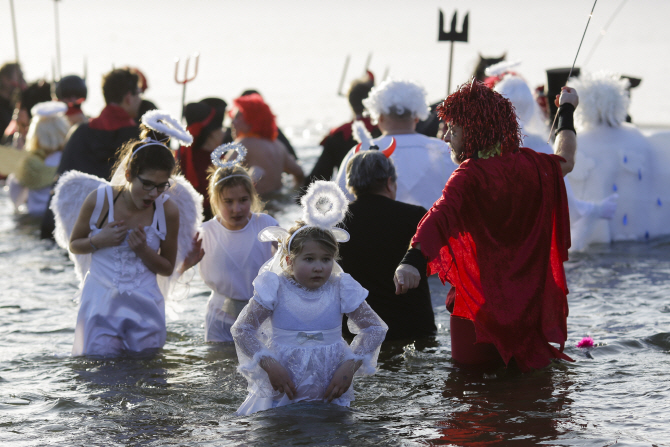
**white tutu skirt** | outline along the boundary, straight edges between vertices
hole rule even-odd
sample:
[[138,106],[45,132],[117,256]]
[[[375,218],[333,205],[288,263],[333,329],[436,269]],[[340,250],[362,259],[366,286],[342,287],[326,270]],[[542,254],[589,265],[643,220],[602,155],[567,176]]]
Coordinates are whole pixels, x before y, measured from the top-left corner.
[[[337,328],[320,332],[285,331],[277,328],[273,328],[273,338],[269,349],[280,364],[286,368],[297,390],[296,396],[291,400],[283,393],[274,391],[269,385],[266,372],[262,371],[265,376],[261,383],[250,383],[249,394],[236,413],[242,415],[248,415],[256,412],[303,401],[326,402],[324,395],[337,368],[346,359],[354,357],[349,347],[341,337],[341,326]],[[331,402],[343,406],[349,406],[354,399],[353,382],[351,387],[340,397]],[[261,369],[255,361],[253,365],[245,365],[254,369]],[[244,365],[240,365],[240,369],[244,371]]]

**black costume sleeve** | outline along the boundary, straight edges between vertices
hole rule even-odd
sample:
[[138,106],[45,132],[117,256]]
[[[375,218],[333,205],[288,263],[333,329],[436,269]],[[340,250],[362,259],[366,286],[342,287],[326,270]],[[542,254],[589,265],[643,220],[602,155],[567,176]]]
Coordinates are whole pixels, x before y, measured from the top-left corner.
[[427,267],[427,261],[423,255],[420,249],[414,248],[409,249],[400,263],[400,265],[406,264],[415,267],[420,273],[422,277],[425,276]]

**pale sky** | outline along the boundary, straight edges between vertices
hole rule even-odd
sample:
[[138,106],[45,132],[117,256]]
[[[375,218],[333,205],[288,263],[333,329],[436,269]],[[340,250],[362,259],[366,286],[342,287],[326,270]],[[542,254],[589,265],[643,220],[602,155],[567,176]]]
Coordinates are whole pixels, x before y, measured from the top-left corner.
[[[104,106],[99,86],[101,75],[114,66],[132,65],[142,69],[150,81],[146,97],[174,114],[180,114],[181,87],[174,82],[174,58],[200,52],[199,76],[187,88],[187,102],[218,95],[230,103],[244,88],[257,88],[266,98],[283,126],[299,126],[309,121],[331,127],[350,118],[346,100],[336,95],[345,59],[352,55],[346,82],[362,74],[367,56],[372,53],[370,68],[380,80],[387,69],[392,77],[415,79],[427,89],[430,102],[445,96],[450,43],[437,41],[439,7],[444,10],[448,27],[453,11],[458,10],[458,31],[465,12],[469,12],[469,43],[455,43],[452,87],[468,79],[479,53],[492,57],[507,52],[508,59],[523,61],[518,70],[533,86],[544,83],[544,69],[571,66],[593,3],[589,0],[498,0],[444,1],[346,0],[330,1],[284,0],[280,1],[168,0],[62,0],[58,3],[61,34],[62,74],[83,74],[84,56],[88,62],[89,99],[83,109],[93,116]],[[594,71],[603,69],[643,78],[642,85],[633,91],[630,113],[637,123],[670,125],[670,90],[667,82],[670,48],[670,0],[627,1],[603,38],[586,67],[582,65],[606,24],[623,0],[599,0],[576,65]],[[51,64],[55,57],[54,1],[50,0],[14,0],[18,32],[20,58],[28,81],[51,75]],[[15,58],[8,0],[0,8],[0,24],[4,44],[0,50],[1,62]]]

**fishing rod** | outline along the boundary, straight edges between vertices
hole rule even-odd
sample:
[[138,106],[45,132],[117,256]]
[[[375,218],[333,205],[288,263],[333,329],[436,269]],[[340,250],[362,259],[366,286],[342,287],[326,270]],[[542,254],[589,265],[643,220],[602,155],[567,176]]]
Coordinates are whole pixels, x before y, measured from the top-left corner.
[[16,63],[20,63],[19,56],[18,44],[16,24],[14,6],[13,0],[10,0],[10,8],[12,21],[13,35],[14,41],[15,59]]
[[608,21],[601,31],[589,54],[587,56],[583,64],[585,66],[587,65],[595,51],[598,46],[607,32],[612,23],[623,7],[628,0],[623,0]]
[[[594,11],[597,1],[595,0],[591,11],[588,18],[587,23],[580,42],[576,55],[569,73],[566,79],[566,84],[571,76],[575,66],[577,58],[579,54],[584,38]],[[550,143],[552,133],[557,119],[558,114],[558,110],[557,110],[553,120],[552,125],[550,129],[549,136],[547,143]],[[551,100],[551,97],[546,99]]]

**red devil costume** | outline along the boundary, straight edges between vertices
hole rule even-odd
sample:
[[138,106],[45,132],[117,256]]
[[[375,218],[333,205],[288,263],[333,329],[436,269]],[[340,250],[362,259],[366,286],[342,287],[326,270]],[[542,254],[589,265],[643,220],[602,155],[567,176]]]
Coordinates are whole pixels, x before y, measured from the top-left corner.
[[[506,364],[513,358],[522,371],[546,366],[552,358],[571,359],[561,352],[567,337],[567,287],[563,265],[570,245],[570,228],[566,194],[560,162],[562,158],[519,147],[520,135],[513,107],[509,101],[478,81],[462,85],[437,108],[440,118],[463,128],[464,142],[459,158],[462,163],[446,184],[441,197],[423,218],[412,241],[412,246],[420,245],[421,253],[428,263],[427,274],[437,273],[442,281],[452,285],[446,304],[452,314],[452,357],[460,363],[477,363],[488,360],[482,350],[486,343],[496,357],[498,352]],[[553,346],[549,342],[559,344],[560,350]]]

